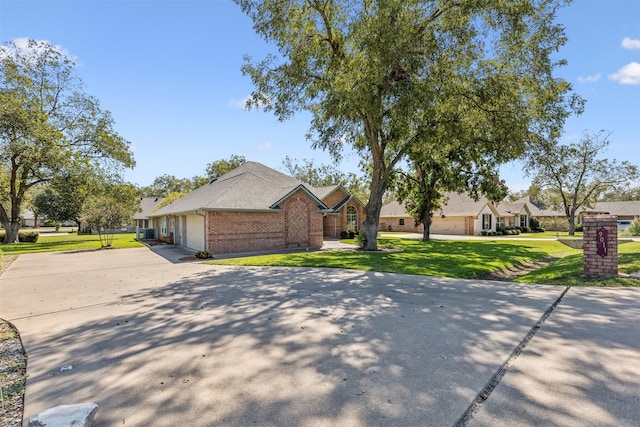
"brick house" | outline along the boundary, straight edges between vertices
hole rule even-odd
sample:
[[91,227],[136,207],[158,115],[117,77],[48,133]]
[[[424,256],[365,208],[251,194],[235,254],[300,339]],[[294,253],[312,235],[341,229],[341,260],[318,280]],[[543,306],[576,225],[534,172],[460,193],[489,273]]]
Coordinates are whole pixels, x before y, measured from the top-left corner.
[[[476,200],[465,194],[450,192],[445,195],[443,205],[434,211],[430,228],[430,233],[461,235],[478,235],[485,231],[495,231],[499,227],[529,226],[529,220],[531,216],[531,212],[525,203],[494,203],[484,198]],[[424,228],[423,224],[416,225],[414,217],[410,215],[402,204],[394,201],[382,207],[379,222],[379,231],[394,231],[422,233]]]
[[[181,245],[194,250],[206,250],[212,253],[231,253],[293,248],[318,248],[322,246],[324,234],[333,237],[334,229],[324,231],[325,218],[335,218],[334,223],[347,223],[347,212],[354,212],[348,208],[359,204],[340,186],[316,189],[259,163],[248,162],[240,166],[153,213],[156,234],[160,240]],[[331,206],[339,196],[342,201]],[[330,203],[325,203],[323,197]]]
[[340,238],[342,231],[352,231],[357,234],[360,230],[360,225],[364,220],[364,205],[360,200],[351,194],[341,185],[328,186],[330,187],[311,188],[311,190],[316,196],[322,200],[325,205],[329,207],[331,211],[326,213],[323,219],[323,236],[330,238]]

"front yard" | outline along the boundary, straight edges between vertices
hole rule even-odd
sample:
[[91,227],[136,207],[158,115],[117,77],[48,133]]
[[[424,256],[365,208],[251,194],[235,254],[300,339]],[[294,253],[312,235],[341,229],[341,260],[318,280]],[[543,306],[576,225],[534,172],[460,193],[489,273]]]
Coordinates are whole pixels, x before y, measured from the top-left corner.
[[[99,236],[94,234],[84,234],[78,235],[73,233],[62,235],[57,235],[49,236],[45,234],[41,234],[37,243],[22,242],[18,244],[0,244],[0,251],[6,255],[16,255],[29,253],[63,251],[71,251],[100,249],[101,246]],[[143,244],[135,240],[135,233],[115,233],[111,248],[117,249],[122,248],[143,247]]]
[[[511,269],[533,263],[545,265],[543,269],[537,270],[519,277],[517,281],[544,284],[605,286],[640,286],[640,279],[622,277],[603,279],[587,279],[582,277],[582,250],[574,249],[556,241],[544,240],[435,240],[424,242],[418,240],[395,238],[383,238],[379,240],[379,247],[391,247],[395,248],[372,253],[363,251],[317,252],[269,255],[208,261],[213,264],[247,265],[260,266],[294,266],[344,268],[396,273],[461,278],[487,278],[504,269]],[[619,269],[621,273],[629,273],[640,272],[640,241],[620,245]]]

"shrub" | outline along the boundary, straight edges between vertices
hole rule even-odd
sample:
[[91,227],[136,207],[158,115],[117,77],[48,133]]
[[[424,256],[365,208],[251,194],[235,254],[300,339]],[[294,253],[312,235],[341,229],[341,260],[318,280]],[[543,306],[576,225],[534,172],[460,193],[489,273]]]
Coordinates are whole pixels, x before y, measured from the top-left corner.
[[631,225],[627,228],[626,232],[631,235],[634,236],[640,236],[640,217],[636,217],[631,223]]
[[348,233],[349,237],[349,239],[354,239],[356,235],[357,234],[353,231],[349,231]]
[[532,231],[536,232],[540,232],[541,230],[540,222],[537,218],[533,217],[532,216],[529,220],[529,224]]
[[[20,242],[27,243],[36,243],[39,239],[39,232],[35,232],[31,231],[29,232],[25,232],[19,231],[18,236]],[[5,232],[3,231],[4,232],[0,232],[0,239],[3,243],[5,240]]]
[[575,226],[575,232],[583,232],[583,224],[578,224],[576,225]]
[[343,239],[348,239],[349,237],[349,232],[345,231],[342,231],[340,234],[340,238]]
[[19,232],[19,238],[20,242],[36,243],[39,239],[39,233],[37,232]]
[[363,248],[365,247],[367,240],[365,235],[363,231],[360,231],[355,238],[355,242],[358,247],[362,249]]
[[206,251],[197,251],[194,256],[197,258],[203,259],[212,258],[213,256],[210,252]]
[[521,227],[521,232],[526,233],[530,232],[530,231],[529,227]]

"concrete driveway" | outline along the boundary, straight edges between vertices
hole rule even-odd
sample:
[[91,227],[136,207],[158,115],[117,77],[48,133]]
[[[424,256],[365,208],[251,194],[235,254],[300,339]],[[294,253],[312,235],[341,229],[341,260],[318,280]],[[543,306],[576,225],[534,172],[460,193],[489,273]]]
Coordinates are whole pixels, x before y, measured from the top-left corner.
[[[171,262],[146,248],[136,249],[21,255],[0,278],[0,316],[13,322],[19,329],[29,357],[25,418],[54,405],[93,401],[100,406],[93,426],[251,426],[310,426],[589,425],[638,426],[640,406],[640,289],[570,289],[563,297],[564,288],[325,269],[287,268],[240,268]],[[477,397],[492,392],[486,401]],[[515,350],[526,344],[521,355]],[[74,369],[60,372],[68,364]]]

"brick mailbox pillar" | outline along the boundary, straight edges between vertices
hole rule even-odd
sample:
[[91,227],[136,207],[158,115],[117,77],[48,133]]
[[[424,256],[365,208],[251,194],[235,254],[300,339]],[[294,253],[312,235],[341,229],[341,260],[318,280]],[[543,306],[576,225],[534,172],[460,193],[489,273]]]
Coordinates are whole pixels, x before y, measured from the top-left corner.
[[584,265],[584,274],[588,276],[605,276],[618,275],[618,253],[617,230],[617,216],[603,215],[594,215],[583,217],[583,243]]

